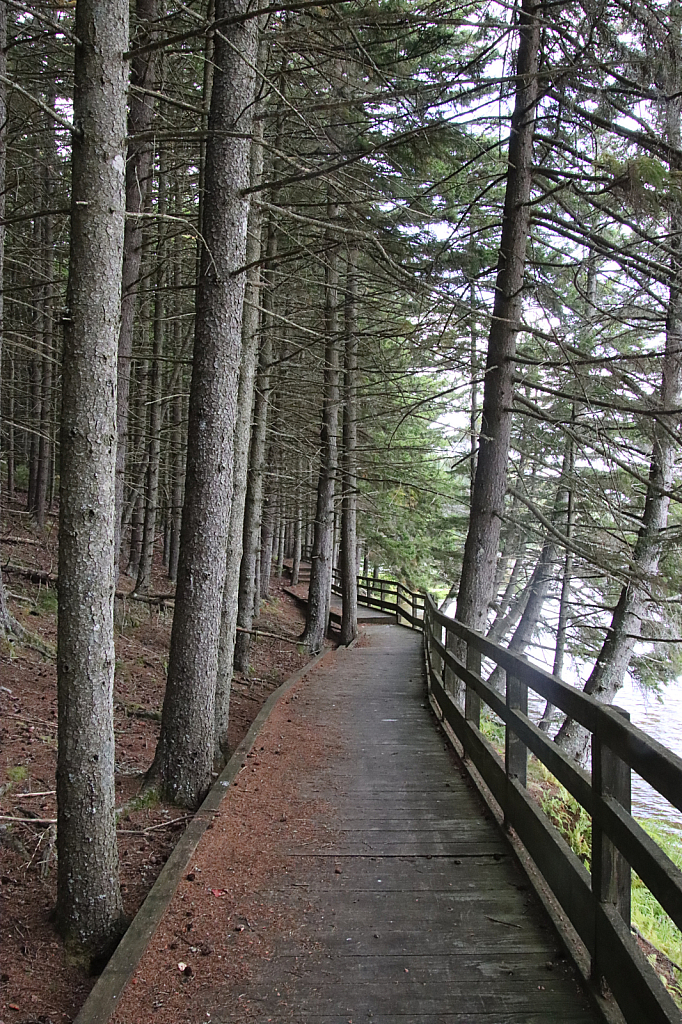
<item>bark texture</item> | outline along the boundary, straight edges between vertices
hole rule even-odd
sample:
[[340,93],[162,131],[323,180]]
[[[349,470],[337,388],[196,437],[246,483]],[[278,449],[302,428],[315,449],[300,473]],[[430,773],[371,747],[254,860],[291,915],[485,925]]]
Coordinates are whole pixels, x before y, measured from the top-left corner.
[[494,305],[488,345],[479,446],[468,534],[466,539],[456,615],[461,622],[480,632],[485,632],[489,605],[492,598],[507,480],[507,467],[512,418],[514,357],[522,313],[522,299],[529,221],[535,111],[538,97],[538,60],[540,37],[539,4],[534,0],[523,0],[520,15],[515,104],[511,121],[506,188]]
[[114,811],[113,638],[116,415],[116,362],[120,309],[120,286],[124,232],[127,65],[122,56],[128,45],[128,0],[77,0],[74,119],[80,134],[73,140],[72,173],[71,243],[64,344],[61,443],[58,663],[58,752],[57,775],[58,829],[57,919],[60,929],[70,942],[94,954],[103,950],[118,936],[122,917]]
[[342,447],[342,504],[341,549],[342,607],[341,644],[350,644],[357,636],[357,389],[358,363],[357,316],[357,278],[355,270],[355,251],[349,253],[346,281],[345,314],[344,382],[344,405]]
[[[244,267],[249,203],[243,195],[250,182],[250,138],[252,127],[258,30],[256,18],[231,27],[229,43],[221,33],[216,35],[213,79],[206,158],[201,271],[197,287],[194,350],[189,406],[187,467],[175,609],[170,648],[168,679],[153,773],[159,775],[162,794],[183,806],[196,807],[210,785],[213,759],[215,693],[227,539],[233,484],[233,438],[237,408],[237,392],[241,347],[244,273],[233,273]],[[217,20],[245,13],[249,5],[244,1],[218,0],[215,10]]]
[[[334,532],[334,501],[338,462],[339,363],[338,314],[339,257],[331,227],[328,233],[328,248],[325,270],[325,354],[323,404],[320,444],[321,452],[306,623],[302,641],[314,653],[321,651],[328,624],[330,607]],[[338,208],[334,202],[328,202],[328,220],[331,225],[338,215]]]
[[264,274],[262,303],[264,312],[254,406],[254,418],[249,457],[248,479],[245,505],[243,531],[243,554],[240,570],[237,625],[243,630],[236,637],[234,655],[234,669],[244,673],[248,671],[250,645],[250,631],[253,625],[255,600],[259,595],[258,572],[268,418],[272,381],[272,344],[271,321],[273,272],[271,268],[277,252],[278,236],[273,217],[269,217],[266,248],[267,269]]
[[[150,586],[155,542],[160,473],[162,410],[162,361],[164,346],[165,312],[165,267],[161,264],[156,268],[155,283],[152,356],[149,381],[148,460],[145,493],[144,520],[140,558],[135,590],[142,593],[147,592]],[[166,213],[166,160],[163,152],[159,156],[158,210],[160,217]],[[163,246],[165,230],[161,225],[158,246]]]
[[[5,189],[7,143],[7,90],[4,80],[7,70],[6,44],[7,28],[7,6],[3,3],[0,7],[0,75],[4,76],[0,83],[0,281],[3,281],[5,239],[6,234],[5,219],[6,194]],[[7,606],[3,580],[0,571],[0,637],[11,631],[14,623]],[[2,352],[4,332],[4,290],[0,287],[0,368],[2,364]],[[8,492],[13,493],[13,435],[12,443],[8,450]],[[0,374],[0,408],[2,408],[2,378]],[[10,410],[10,424],[13,420],[13,410]],[[11,383],[11,393],[13,393],[13,379]]]
[[[238,395],[238,411],[234,437],[234,483],[228,535],[225,579],[221,617],[215,709],[215,755],[226,759],[229,753],[227,739],[238,607],[239,580],[243,551],[244,522],[251,426],[258,355],[259,327],[260,271],[259,266],[252,266],[246,281],[242,335],[243,340]],[[250,208],[246,257],[247,266],[257,263],[260,257],[262,222],[260,207],[254,203]],[[251,155],[251,184],[258,184],[262,175],[263,156],[262,139],[262,120],[257,125],[258,134],[253,141]]]
[[[154,146],[149,134],[154,112],[155,98],[144,90],[153,91],[156,87],[157,52],[151,51],[140,55],[133,53],[131,64],[131,85],[139,87],[131,91],[128,124],[129,141],[126,166],[126,217],[122,282],[122,304],[118,354],[117,385],[118,390],[117,407],[116,502],[115,549],[117,572],[120,556],[128,435],[131,361],[133,350],[133,327],[142,255],[143,221],[138,215],[143,211],[152,170]],[[157,0],[136,0],[135,51],[151,41],[158,8]]]

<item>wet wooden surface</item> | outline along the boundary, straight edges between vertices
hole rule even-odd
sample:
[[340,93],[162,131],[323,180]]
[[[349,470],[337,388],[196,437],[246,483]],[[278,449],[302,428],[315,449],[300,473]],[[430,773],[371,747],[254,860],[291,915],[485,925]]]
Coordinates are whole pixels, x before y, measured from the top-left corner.
[[211,1021],[292,1021],[311,1024],[586,1024],[600,1019],[587,1001],[549,923],[514,860],[505,841],[440,732],[425,697],[420,634],[397,626],[367,626],[368,644],[337,653],[327,667],[304,684],[296,713],[327,723],[337,738],[338,754],[313,774],[301,773],[301,791],[325,809],[325,825],[313,845],[297,846],[294,835],[285,840],[292,870],[264,898],[281,906],[296,924],[279,937],[258,975],[244,986],[249,1013],[230,1007],[212,1013]]

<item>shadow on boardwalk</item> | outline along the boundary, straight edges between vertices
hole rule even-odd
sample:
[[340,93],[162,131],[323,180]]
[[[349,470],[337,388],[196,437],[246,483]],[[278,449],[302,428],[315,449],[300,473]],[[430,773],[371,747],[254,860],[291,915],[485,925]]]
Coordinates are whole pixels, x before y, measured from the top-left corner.
[[509,847],[435,723],[425,695],[421,635],[395,625],[367,625],[359,645],[328,656],[279,702],[200,842],[161,923],[153,935],[113,1018],[116,1024],[179,1024],[184,1022],[334,1024],[587,1024],[598,1020]]

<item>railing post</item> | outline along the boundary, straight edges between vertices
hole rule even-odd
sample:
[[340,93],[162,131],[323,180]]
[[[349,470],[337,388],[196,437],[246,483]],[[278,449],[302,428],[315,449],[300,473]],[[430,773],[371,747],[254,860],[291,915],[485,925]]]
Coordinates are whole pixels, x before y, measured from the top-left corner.
[[[480,722],[481,700],[480,695],[467,684],[465,692],[465,719],[479,730]],[[467,647],[466,667],[469,671],[479,676],[481,672],[481,654],[468,642]]]
[[427,663],[427,686],[430,693],[432,689],[432,679],[431,674],[433,670],[433,654],[432,637],[433,637],[431,620],[429,616],[425,614],[423,635],[428,654]]
[[[515,777],[524,788],[527,782],[527,747],[508,725],[505,731],[505,757],[506,773],[508,778]],[[508,672],[506,679],[506,702],[508,709],[516,710],[527,716],[528,712],[528,686],[519,679]]]
[[[591,872],[593,897],[595,901],[614,905],[627,926],[631,924],[631,870],[628,862],[593,818]],[[628,765],[603,743],[597,734],[592,734],[592,785],[596,798],[608,796],[618,802],[627,813],[631,813],[631,771]],[[603,976],[601,945],[599,941],[599,930],[595,929],[594,955],[592,962],[592,974],[595,979]],[[629,721],[631,715],[623,709],[612,706],[620,715]]]
[[[439,651],[434,647],[432,660],[444,686],[445,679],[444,672],[444,663]],[[441,625],[434,620],[432,627],[432,634],[435,638],[436,631],[438,630],[441,643],[447,643],[447,632],[442,625]],[[445,638],[443,635],[445,632]]]
[[[451,668],[445,665],[443,672],[443,681],[445,690],[451,695],[456,698],[457,694],[458,678]],[[458,639],[455,634],[450,634],[446,628],[445,645],[447,650],[453,654],[458,645]]]

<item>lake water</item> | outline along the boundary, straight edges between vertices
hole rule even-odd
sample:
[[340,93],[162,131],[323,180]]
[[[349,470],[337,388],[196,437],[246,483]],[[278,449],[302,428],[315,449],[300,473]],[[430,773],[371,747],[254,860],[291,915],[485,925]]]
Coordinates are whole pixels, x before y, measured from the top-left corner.
[[[663,702],[642,693],[628,682],[618,694],[615,703],[630,713],[632,723],[637,726],[678,755],[682,757],[682,679],[670,683],[663,692]],[[633,773],[632,780],[632,792],[633,812],[636,817],[651,817],[660,819],[682,831],[682,812],[671,805],[644,781]]]
[[[654,697],[643,693],[629,681],[618,693],[614,703],[629,712],[631,722],[678,755],[682,757],[682,678],[670,683],[662,692],[663,699],[661,703]],[[654,790],[646,782],[633,772],[632,777],[632,806],[634,816],[638,818],[655,818],[674,828],[682,831],[682,813]],[[529,692],[530,717],[538,718],[544,707],[544,701],[534,702]]]

